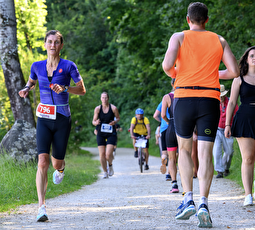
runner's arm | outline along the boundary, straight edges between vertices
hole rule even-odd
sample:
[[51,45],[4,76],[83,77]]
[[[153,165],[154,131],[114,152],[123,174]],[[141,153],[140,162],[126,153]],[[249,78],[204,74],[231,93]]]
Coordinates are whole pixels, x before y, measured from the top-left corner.
[[92,122],[93,125],[96,126],[100,124],[100,119],[98,119],[99,110],[99,106],[97,106],[94,111],[94,114]]
[[172,35],[169,41],[168,48],[165,55],[162,65],[164,71],[169,77],[174,78],[176,77],[176,70],[175,66],[176,60],[177,59],[180,47],[180,41],[183,39],[184,35],[182,32],[180,33],[176,33]]
[[229,80],[227,79],[232,79],[238,77],[240,72],[236,59],[231,50],[227,42],[223,37],[219,36],[220,41],[222,45],[223,51],[223,53],[222,60],[226,67],[226,70],[220,70],[219,73],[219,78],[222,79]]
[[[169,95],[167,94],[165,95],[164,96],[162,100],[162,105],[161,116],[168,124],[169,122],[169,118],[168,120],[166,113],[167,115],[167,110],[169,106],[169,102],[168,99],[170,99]],[[170,100],[170,104],[171,106],[171,102]]]
[[32,80],[29,76],[29,79],[26,85],[23,89],[19,91],[19,96],[22,97],[26,98],[28,95],[30,90],[33,89],[37,82],[37,80]]
[[159,122],[161,122],[161,118],[160,111],[156,109],[155,114],[154,112],[153,118]]
[[234,79],[231,88],[231,93],[227,108],[226,114],[225,129],[224,133],[227,138],[231,136],[231,127],[230,125],[233,114],[234,111],[237,103],[237,101],[239,94],[241,81],[240,77]]

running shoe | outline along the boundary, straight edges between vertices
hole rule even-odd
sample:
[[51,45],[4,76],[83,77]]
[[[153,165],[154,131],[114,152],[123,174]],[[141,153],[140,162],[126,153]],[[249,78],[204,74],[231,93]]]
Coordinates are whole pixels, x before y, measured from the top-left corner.
[[175,219],[180,220],[187,220],[193,215],[196,213],[195,204],[193,200],[188,201],[186,204],[183,204],[183,201],[181,204],[177,209],[178,213],[176,214]]
[[166,174],[166,181],[171,181],[171,177],[170,174]]
[[104,172],[103,179],[107,179],[108,177],[108,172]]
[[37,222],[44,222],[48,220],[48,217],[46,213],[46,209],[45,205],[43,205],[39,208],[37,218]]
[[181,204],[179,206],[176,211],[178,212],[183,208],[184,204],[184,200],[182,200]]
[[218,172],[217,176],[215,177],[218,178],[223,178],[223,172]]
[[162,164],[160,168],[160,172],[163,174],[167,173],[166,172],[166,170],[167,158],[163,158],[165,159],[162,159]]
[[137,158],[138,158],[138,151],[135,151],[134,153],[134,157]]
[[205,228],[212,228],[212,222],[209,212],[208,208],[206,204],[201,204],[199,207],[197,215],[199,222],[198,227]]
[[229,170],[225,170],[224,175],[223,173],[224,177],[227,177],[230,173],[230,171]]
[[244,200],[243,206],[252,206],[253,204],[253,199],[251,194],[247,195],[245,198],[245,202]]
[[149,170],[149,166],[147,164],[144,166],[144,170]]
[[172,190],[171,188],[170,193],[179,193],[179,191],[177,183],[173,183],[172,186]]
[[53,183],[56,184],[60,184],[62,181],[65,174],[64,173],[63,171],[62,173],[57,170],[55,170],[55,172],[53,174]]
[[113,176],[114,174],[113,166],[112,165],[108,167],[108,174],[109,176]]

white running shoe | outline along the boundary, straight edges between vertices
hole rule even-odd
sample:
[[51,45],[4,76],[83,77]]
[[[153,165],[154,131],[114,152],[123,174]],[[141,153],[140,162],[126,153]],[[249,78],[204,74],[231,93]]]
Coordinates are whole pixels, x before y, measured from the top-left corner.
[[53,174],[53,183],[56,184],[60,184],[62,181],[65,174],[64,173],[63,171],[62,173],[57,170],[55,170],[55,172]]
[[108,167],[108,174],[109,176],[113,176],[114,174],[113,166],[112,165]]
[[37,218],[37,222],[44,222],[48,220],[48,218],[46,212],[46,207],[47,206],[43,205],[39,208]]
[[103,179],[107,179],[108,177],[108,172],[104,172]]
[[253,204],[253,199],[251,194],[247,195],[245,198],[245,202],[244,200],[243,206],[252,206]]

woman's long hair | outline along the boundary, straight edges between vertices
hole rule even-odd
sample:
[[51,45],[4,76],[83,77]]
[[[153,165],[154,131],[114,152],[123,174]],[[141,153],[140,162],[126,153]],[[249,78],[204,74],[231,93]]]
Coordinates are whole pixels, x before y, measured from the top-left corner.
[[245,52],[241,58],[239,62],[240,74],[241,77],[245,76],[248,72],[248,68],[249,68],[247,61],[249,53],[251,50],[255,49],[255,46],[251,46],[253,47],[248,48]]

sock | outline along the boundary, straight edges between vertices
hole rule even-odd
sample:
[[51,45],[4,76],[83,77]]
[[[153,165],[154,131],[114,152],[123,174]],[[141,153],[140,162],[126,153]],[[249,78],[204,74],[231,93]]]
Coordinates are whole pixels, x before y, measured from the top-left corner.
[[175,181],[172,181],[172,184],[177,184],[177,180],[173,180]]
[[109,167],[113,166],[111,165],[113,164],[109,164]]
[[202,196],[200,197],[199,206],[202,204],[206,204],[208,208],[208,198],[204,197],[206,196]]
[[61,173],[63,173],[65,168],[64,168],[60,170],[57,170]]
[[187,192],[186,192],[184,196],[184,203],[185,205],[188,201],[193,200],[193,192],[191,191]]

